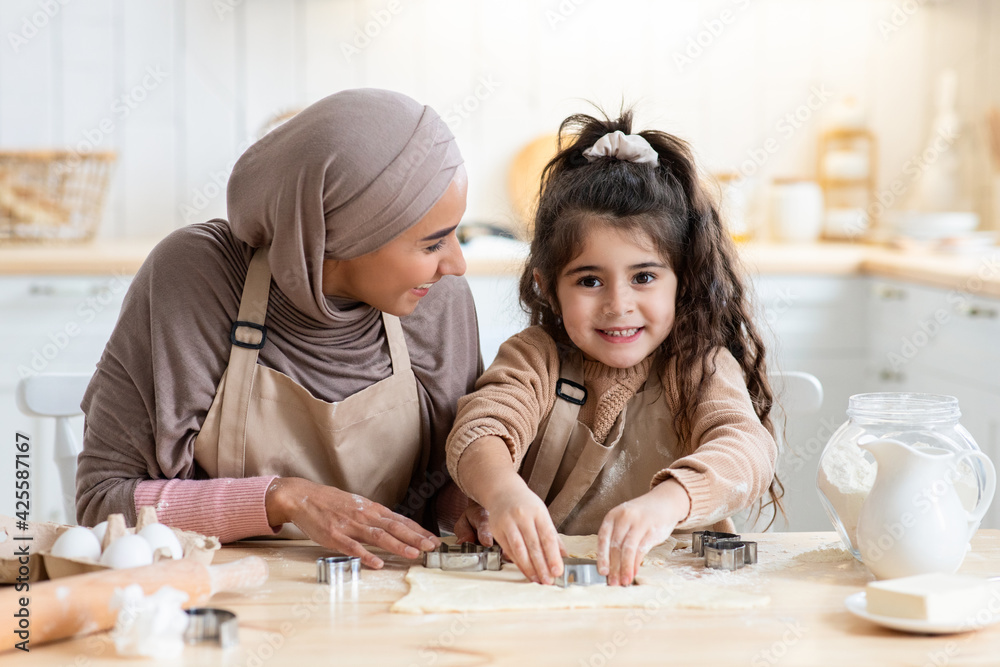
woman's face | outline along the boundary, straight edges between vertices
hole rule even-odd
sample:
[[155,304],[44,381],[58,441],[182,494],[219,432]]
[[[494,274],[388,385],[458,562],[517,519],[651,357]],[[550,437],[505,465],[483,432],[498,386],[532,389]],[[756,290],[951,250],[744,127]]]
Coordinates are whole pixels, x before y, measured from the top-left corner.
[[323,270],[323,290],[326,295],[342,297],[364,302],[381,311],[398,316],[405,316],[412,312],[421,298],[445,275],[463,275],[467,267],[456,235],[456,229],[466,209],[467,180],[464,168],[460,167],[445,193],[420,221],[392,241],[375,251],[350,260],[325,260]]

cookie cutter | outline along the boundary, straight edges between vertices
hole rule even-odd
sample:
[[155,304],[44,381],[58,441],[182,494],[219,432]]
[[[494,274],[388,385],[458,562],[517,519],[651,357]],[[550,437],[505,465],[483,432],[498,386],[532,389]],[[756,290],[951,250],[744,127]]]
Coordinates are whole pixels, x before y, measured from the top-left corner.
[[335,586],[340,586],[356,584],[359,580],[361,561],[359,557],[345,556],[333,556],[331,557],[321,557],[317,559],[317,583]]
[[573,585],[587,586],[592,585],[607,585],[607,578],[599,573],[596,560],[579,558],[568,558],[563,558],[564,565],[562,574],[555,578],[554,584],[563,588]]
[[705,565],[710,568],[734,571],[746,565],[757,563],[757,551],[755,542],[745,541],[730,541],[721,541],[705,547]]
[[236,615],[232,612],[222,609],[202,607],[197,607],[184,610],[190,620],[184,634],[185,642],[191,644],[205,642],[216,642],[224,649],[239,645],[238,622]]
[[691,546],[692,552],[696,555],[701,556],[705,556],[704,547],[710,545],[723,541],[740,541],[741,535],[726,532],[706,531],[696,531],[691,533]]
[[757,544],[751,541],[743,540],[740,535],[730,533],[710,531],[694,531],[692,535],[692,551],[697,555],[705,557],[705,566],[709,568],[734,571],[746,565],[757,563]]
[[429,568],[438,568],[449,571],[479,571],[488,570],[497,571],[501,569],[502,561],[502,551],[499,545],[489,547],[468,542],[456,545],[441,544],[438,549],[423,553],[423,566]]

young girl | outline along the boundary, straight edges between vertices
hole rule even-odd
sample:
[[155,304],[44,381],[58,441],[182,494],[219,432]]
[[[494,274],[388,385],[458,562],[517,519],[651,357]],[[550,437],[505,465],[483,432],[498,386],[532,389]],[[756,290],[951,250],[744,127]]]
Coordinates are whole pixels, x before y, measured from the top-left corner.
[[682,140],[654,130],[631,135],[631,112],[612,122],[578,114],[565,120],[560,129],[560,151],[544,171],[530,255],[520,281],[520,298],[534,325],[506,341],[472,393],[459,401],[459,413],[447,443],[448,465],[453,478],[474,503],[455,529],[459,538],[495,539],[531,580],[548,584],[563,570],[557,529],[566,534],[598,534],[598,568],[611,585],[630,583],[645,553],[677,529],[732,529],[731,515],[756,503],[766,492],[778,504],[781,485],[773,478],[777,450],[769,417],[772,402],[761,339],[751,318],[733,246],[723,228],[715,205],[700,184],[690,149]]

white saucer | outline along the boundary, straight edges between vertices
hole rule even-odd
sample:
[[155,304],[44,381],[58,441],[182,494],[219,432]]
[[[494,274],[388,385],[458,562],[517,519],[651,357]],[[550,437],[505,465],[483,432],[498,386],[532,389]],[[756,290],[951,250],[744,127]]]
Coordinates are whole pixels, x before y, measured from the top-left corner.
[[846,598],[845,605],[852,614],[882,626],[905,632],[924,634],[951,634],[969,632],[1000,622],[1000,613],[992,613],[989,619],[983,622],[980,616],[971,622],[967,619],[950,622],[934,622],[926,620],[894,617],[872,614],[867,611],[866,593],[862,591],[851,595]]

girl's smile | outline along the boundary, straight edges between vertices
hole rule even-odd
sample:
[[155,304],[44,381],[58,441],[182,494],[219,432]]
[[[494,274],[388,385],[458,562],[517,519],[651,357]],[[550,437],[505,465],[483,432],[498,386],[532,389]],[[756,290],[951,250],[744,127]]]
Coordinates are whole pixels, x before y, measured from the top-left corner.
[[627,368],[635,365],[654,351],[665,340],[673,325],[677,282],[676,275],[656,249],[651,238],[644,233],[618,230],[600,218],[587,223],[587,232],[580,252],[559,275],[556,286],[556,305],[567,333],[575,345],[581,349],[587,358],[618,368]]
[[633,342],[638,339],[639,335],[643,328],[638,326],[637,328],[617,329],[610,329],[598,330],[598,332],[608,340],[608,342],[615,344],[620,344]]

